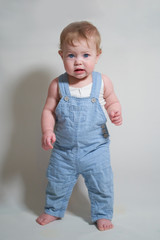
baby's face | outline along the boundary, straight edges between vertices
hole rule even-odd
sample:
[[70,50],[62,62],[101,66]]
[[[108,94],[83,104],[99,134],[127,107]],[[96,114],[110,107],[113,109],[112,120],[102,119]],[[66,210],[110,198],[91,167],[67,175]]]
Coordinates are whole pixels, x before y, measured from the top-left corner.
[[91,39],[88,41],[84,40],[86,39],[82,39],[79,41],[74,41],[73,44],[75,45],[64,44],[63,49],[62,51],[59,51],[60,56],[61,55],[64,65],[65,69],[68,74],[74,78],[79,79],[84,79],[91,75],[94,69],[99,57],[99,55],[97,52],[96,45],[93,39]]

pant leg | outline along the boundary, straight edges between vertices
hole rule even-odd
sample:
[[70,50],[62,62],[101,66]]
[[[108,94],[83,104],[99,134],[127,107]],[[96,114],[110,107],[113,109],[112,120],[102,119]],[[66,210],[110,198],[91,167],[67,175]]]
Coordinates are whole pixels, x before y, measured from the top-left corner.
[[49,214],[50,215],[62,218],[63,217],[68,204],[68,202],[74,186],[77,180],[78,176],[73,167],[74,166],[69,166],[69,164],[66,165],[65,163],[66,162],[59,159],[54,159],[49,165],[47,172],[48,183],[46,191],[46,198],[45,213]]
[[[112,220],[113,214],[113,200],[114,196],[113,191],[113,176],[112,169],[110,164],[109,153],[107,152],[108,153],[99,154],[99,156],[97,156],[97,160],[96,157],[93,162],[93,168],[88,171],[84,171],[83,174],[82,174],[85,180],[86,185],[88,189],[89,196],[91,203],[91,217],[93,222],[96,222],[96,220],[104,218],[107,219]],[[95,163],[96,160],[96,164]]]

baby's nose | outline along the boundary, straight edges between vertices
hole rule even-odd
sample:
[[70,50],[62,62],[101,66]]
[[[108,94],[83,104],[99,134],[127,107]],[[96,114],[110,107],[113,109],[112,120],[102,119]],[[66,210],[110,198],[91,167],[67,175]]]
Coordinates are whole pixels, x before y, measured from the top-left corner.
[[77,57],[75,60],[75,65],[79,65],[82,64],[82,61],[80,57]]

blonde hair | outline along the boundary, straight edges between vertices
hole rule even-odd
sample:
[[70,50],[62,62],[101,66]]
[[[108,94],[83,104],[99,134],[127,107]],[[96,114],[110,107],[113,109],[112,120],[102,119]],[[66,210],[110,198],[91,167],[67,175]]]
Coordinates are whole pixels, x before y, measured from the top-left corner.
[[60,49],[63,50],[63,47],[65,43],[74,46],[74,45],[73,41],[78,40],[84,39],[87,41],[87,45],[90,38],[93,37],[96,45],[97,53],[101,54],[100,42],[101,44],[101,39],[100,34],[96,27],[92,24],[86,21],[82,21],[78,22],[74,22],[65,27],[61,33],[60,38]]

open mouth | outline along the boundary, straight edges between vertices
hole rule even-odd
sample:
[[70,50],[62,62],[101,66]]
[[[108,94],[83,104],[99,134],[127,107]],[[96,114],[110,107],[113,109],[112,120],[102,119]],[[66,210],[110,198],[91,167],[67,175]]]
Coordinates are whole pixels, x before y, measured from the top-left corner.
[[84,69],[76,69],[75,72],[80,72],[84,71]]

